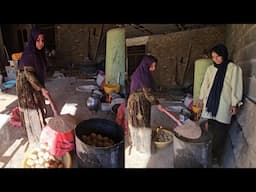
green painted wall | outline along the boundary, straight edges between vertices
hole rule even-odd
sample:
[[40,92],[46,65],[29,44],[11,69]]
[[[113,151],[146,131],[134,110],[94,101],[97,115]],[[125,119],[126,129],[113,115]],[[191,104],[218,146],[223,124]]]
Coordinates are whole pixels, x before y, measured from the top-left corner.
[[213,62],[211,59],[199,59],[195,61],[194,75],[194,79],[193,96],[193,104],[196,105],[197,105],[199,99],[200,91],[201,86],[204,78],[205,73],[208,67],[209,66],[214,63]]
[[112,29],[107,32],[106,53],[106,83],[117,83],[117,80],[119,75],[117,74],[120,74],[119,81],[120,86],[121,84],[121,93],[124,89],[125,83],[125,32],[124,28],[114,28],[116,29]]

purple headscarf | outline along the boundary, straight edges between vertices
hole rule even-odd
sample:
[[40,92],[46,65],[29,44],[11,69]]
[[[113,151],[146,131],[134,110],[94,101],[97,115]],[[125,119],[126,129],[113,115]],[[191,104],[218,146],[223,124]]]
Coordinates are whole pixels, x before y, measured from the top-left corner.
[[28,44],[23,53],[18,65],[19,69],[21,69],[25,66],[30,66],[34,68],[36,75],[36,76],[41,84],[44,86],[46,74],[46,70],[47,64],[45,54],[45,50],[44,46],[41,50],[38,50],[36,47],[36,41],[39,35],[44,33],[39,30],[35,28],[33,28],[31,32],[30,38]]
[[131,82],[130,93],[132,93],[137,90],[141,88],[153,88],[153,79],[151,73],[150,69],[149,71],[150,66],[153,62],[157,62],[157,59],[154,57],[150,55],[145,55],[137,68],[134,72],[131,77]]

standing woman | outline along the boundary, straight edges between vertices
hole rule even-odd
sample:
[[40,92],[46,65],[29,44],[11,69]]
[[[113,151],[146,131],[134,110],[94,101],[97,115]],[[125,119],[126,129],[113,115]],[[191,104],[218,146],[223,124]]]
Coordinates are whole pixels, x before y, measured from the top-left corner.
[[210,65],[207,69],[205,75],[204,80],[201,87],[199,99],[200,99],[199,106],[203,108],[202,117],[208,119],[208,129],[209,133],[212,138],[212,150],[213,160],[217,161],[216,163],[220,164],[222,156],[223,150],[230,125],[231,121],[231,117],[237,113],[237,108],[242,99],[243,89],[242,75],[242,71],[240,67],[229,60],[228,59],[228,50],[223,44],[219,44],[211,49],[211,55],[214,65]]
[[18,65],[17,81],[16,88],[17,93],[18,97],[18,101],[19,109],[21,113],[22,124],[26,129],[28,140],[30,145],[38,144],[39,142],[41,131],[46,124],[45,119],[47,113],[46,109],[45,98],[47,98],[50,102],[54,115],[58,115],[58,111],[56,106],[52,100],[49,92],[45,87],[46,69],[47,65],[44,46],[44,41],[45,41],[43,33],[39,29],[32,29],[30,38],[28,44],[23,53]]
[[151,140],[152,130],[150,127],[150,121],[151,105],[157,105],[161,106],[156,98],[152,95],[153,83],[153,79],[151,73],[155,71],[157,60],[156,58],[150,55],[145,55],[141,62],[131,77],[130,96],[129,94],[127,110],[128,108],[128,125],[131,138],[132,146],[136,148],[136,150],[142,153],[146,153],[151,154]]

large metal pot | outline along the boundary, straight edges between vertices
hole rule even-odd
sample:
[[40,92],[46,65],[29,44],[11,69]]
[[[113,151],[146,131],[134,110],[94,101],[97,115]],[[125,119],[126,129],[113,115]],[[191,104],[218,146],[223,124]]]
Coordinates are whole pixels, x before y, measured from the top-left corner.
[[[123,168],[124,164],[124,133],[123,128],[113,121],[105,119],[95,118],[91,118],[93,119],[84,120],[80,122],[77,126],[75,130],[76,152],[78,159],[78,166],[82,168]],[[97,147],[84,143],[82,139],[82,135],[89,135],[90,133],[94,133],[103,135],[108,137],[114,140],[115,144],[109,147]]]
[[202,134],[200,138],[196,139],[189,139],[181,136],[177,134],[174,134],[173,140],[174,160],[174,168],[210,168],[212,164],[211,160],[212,156],[212,141],[210,136],[208,132],[204,131],[203,127],[204,127],[206,122],[202,122],[200,125],[202,129]]

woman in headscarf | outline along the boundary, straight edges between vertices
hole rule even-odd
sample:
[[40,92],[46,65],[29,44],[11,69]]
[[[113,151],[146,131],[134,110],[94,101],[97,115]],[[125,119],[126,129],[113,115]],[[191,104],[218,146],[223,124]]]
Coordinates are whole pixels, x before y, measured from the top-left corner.
[[242,75],[242,71],[240,67],[228,59],[228,51],[224,44],[219,44],[211,49],[211,55],[214,65],[210,65],[207,69],[204,78],[201,88],[200,93],[199,100],[200,98],[199,106],[203,108],[202,117],[208,119],[208,131],[212,139],[212,152],[213,160],[220,165],[224,146],[229,129],[231,121],[231,117],[237,113],[237,108],[242,100],[243,88]]
[[47,98],[50,102],[54,115],[57,115],[58,113],[56,105],[54,104],[48,91],[45,87],[46,70],[47,64],[45,53],[44,42],[45,41],[43,33],[40,30],[33,28],[31,32],[30,38],[28,44],[23,53],[18,65],[17,81],[16,88],[17,91],[19,108],[23,125],[26,129],[28,140],[31,145],[39,143],[40,136],[42,128],[46,125],[45,118],[47,113],[46,109],[45,98]]
[[152,93],[154,86],[153,79],[151,73],[155,71],[157,60],[154,56],[147,55],[142,58],[141,64],[140,63],[131,77],[130,96],[129,94],[127,110],[128,108],[128,125],[131,138],[132,146],[134,146],[137,151],[144,153],[151,153],[151,138],[152,130],[150,127],[150,121],[151,105],[158,105],[159,109],[161,106],[156,98]]

